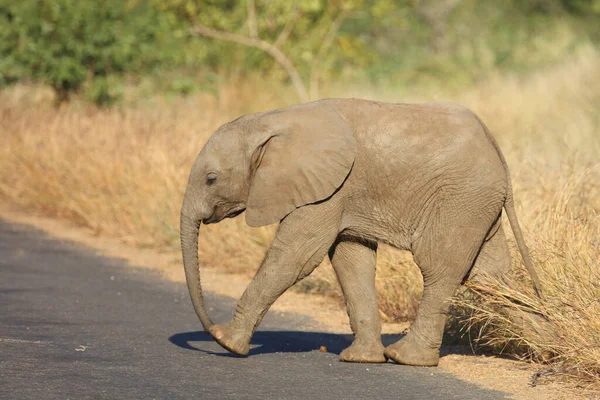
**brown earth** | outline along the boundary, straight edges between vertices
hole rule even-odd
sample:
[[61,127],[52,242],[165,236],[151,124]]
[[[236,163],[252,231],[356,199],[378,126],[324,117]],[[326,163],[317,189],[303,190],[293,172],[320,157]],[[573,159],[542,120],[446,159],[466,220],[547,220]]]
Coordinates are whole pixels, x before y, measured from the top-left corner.
[[[451,352],[441,358],[439,368],[461,379],[489,389],[499,390],[508,393],[513,399],[538,399],[543,400],[566,399],[600,399],[600,394],[562,382],[553,382],[551,373],[540,378],[535,388],[530,386],[531,378],[534,373],[541,372],[541,367],[520,361],[495,356],[475,354],[468,348],[453,348]],[[65,221],[52,219],[22,212],[3,203],[0,207],[0,217],[11,222],[31,225],[42,230],[55,237],[75,242],[96,250],[97,254],[125,260],[131,266],[151,269],[157,271],[166,279],[183,283],[185,279],[179,252],[163,253],[148,249],[138,249],[124,244],[118,240],[94,235],[91,230],[77,227]],[[340,302],[323,296],[288,291],[275,303],[270,312],[294,312],[310,316],[316,323],[305,328],[309,330],[336,333],[351,333],[346,313]],[[239,298],[250,280],[246,275],[229,274],[214,268],[204,268],[202,272],[203,286],[208,290],[214,293],[235,298]],[[384,323],[382,333],[398,333],[408,329],[409,323],[398,324]]]

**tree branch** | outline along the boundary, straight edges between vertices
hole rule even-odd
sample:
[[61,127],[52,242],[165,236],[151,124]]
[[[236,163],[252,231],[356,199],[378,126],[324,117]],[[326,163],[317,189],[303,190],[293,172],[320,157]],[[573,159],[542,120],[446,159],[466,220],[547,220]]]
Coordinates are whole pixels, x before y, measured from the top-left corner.
[[257,38],[258,37],[258,33],[256,16],[256,12],[255,1],[253,0],[247,0],[247,8],[248,18],[247,22],[248,24],[249,36],[253,38]]
[[309,98],[305,85],[297,70],[294,66],[292,61],[276,46],[258,38],[247,37],[242,35],[213,29],[197,23],[190,31],[191,35],[198,36],[198,35],[236,43],[246,46],[256,48],[264,51],[272,57],[285,69],[293,84],[297,92],[299,98],[301,102],[307,102]]
[[297,8],[298,0],[294,1],[294,2],[290,16],[275,42],[274,41],[274,46],[279,48],[283,44],[284,44],[287,39],[291,33],[298,18],[299,13]]

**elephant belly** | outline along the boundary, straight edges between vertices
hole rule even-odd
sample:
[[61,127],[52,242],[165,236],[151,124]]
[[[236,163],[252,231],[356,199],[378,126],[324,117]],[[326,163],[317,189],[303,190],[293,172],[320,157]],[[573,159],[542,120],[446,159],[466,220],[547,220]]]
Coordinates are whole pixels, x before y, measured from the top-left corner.
[[[505,172],[500,162],[477,162],[468,162],[448,163],[442,166],[424,163],[405,170],[401,167],[394,171],[388,165],[388,170],[378,174],[372,174],[368,179],[362,178],[355,181],[353,176],[347,183],[350,188],[342,218],[342,232],[346,235],[384,243],[403,250],[411,250],[412,244],[419,233],[441,221],[455,221],[457,230],[462,225],[469,225],[471,219],[484,219],[495,218],[503,204],[507,188]],[[455,230],[440,225],[439,229]]]
[[404,250],[410,250],[410,222],[408,218],[408,213],[392,212],[397,207],[388,207],[384,206],[384,211],[376,201],[370,201],[364,199],[356,204],[360,207],[348,206],[342,217],[341,230],[340,236],[350,238],[356,240],[363,240],[388,244],[394,247]]

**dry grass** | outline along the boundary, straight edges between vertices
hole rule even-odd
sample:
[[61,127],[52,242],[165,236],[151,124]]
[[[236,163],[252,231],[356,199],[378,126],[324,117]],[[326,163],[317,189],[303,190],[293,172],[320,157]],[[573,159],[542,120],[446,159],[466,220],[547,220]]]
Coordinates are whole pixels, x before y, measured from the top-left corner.
[[[588,383],[600,382],[600,165],[600,54],[588,49],[563,64],[522,79],[500,75],[458,96],[440,93],[388,93],[359,90],[331,91],[337,95],[353,95],[391,101],[421,101],[432,97],[466,104],[481,115],[499,141],[511,167],[518,213],[545,288],[546,300],[542,303],[534,297],[518,255],[514,254],[515,290],[504,287],[471,287],[473,294],[456,300],[467,313],[466,323],[479,327],[480,342],[552,364]],[[0,199],[49,216],[66,218],[95,230],[97,234],[117,237],[132,244],[174,250],[178,244],[178,214],[187,175],[196,154],[215,127],[244,113],[287,105],[285,100],[263,93],[278,93],[274,90],[262,90],[264,83],[243,82],[224,87],[218,100],[202,95],[171,101],[153,100],[144,105],[104,111],[77,103],[55,110],[42,90],[20,87],[0,93]],[[273,235],[274,227],[250,229],[241,218],[202,228],[201,259],[204,265],[252,275]],[[419,272],[408,255],[382,246],[378,261],[378,285],[382,315],[389,321],[413,317],[422,291]],[[501,315],[500,308],[529,309],[541,314],[552,324],[552,336],[540,335],[528,326],[515,325]],[[339,296],[339,289],[330,266],[325,265],[300,284],[298,289]]]

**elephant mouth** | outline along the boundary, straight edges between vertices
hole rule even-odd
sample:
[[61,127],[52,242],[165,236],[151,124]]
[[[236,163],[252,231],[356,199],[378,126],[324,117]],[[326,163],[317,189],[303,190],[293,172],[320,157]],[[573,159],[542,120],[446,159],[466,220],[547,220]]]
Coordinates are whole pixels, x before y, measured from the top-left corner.
[[222,215],[218,215],[218,213],[216,212],[208,218],[202,220],[203,224],[210,224],[217,223],[221,221],[226,218],[233,218],[244,212],[246,208],[243,206],[239,206],[230,210],[226,213]]
[[233,218],[239,215],[243,212],[244,212],[246,208],[244,207],[239,207],[232,210],[227,214],[226,214],[224,218]]

